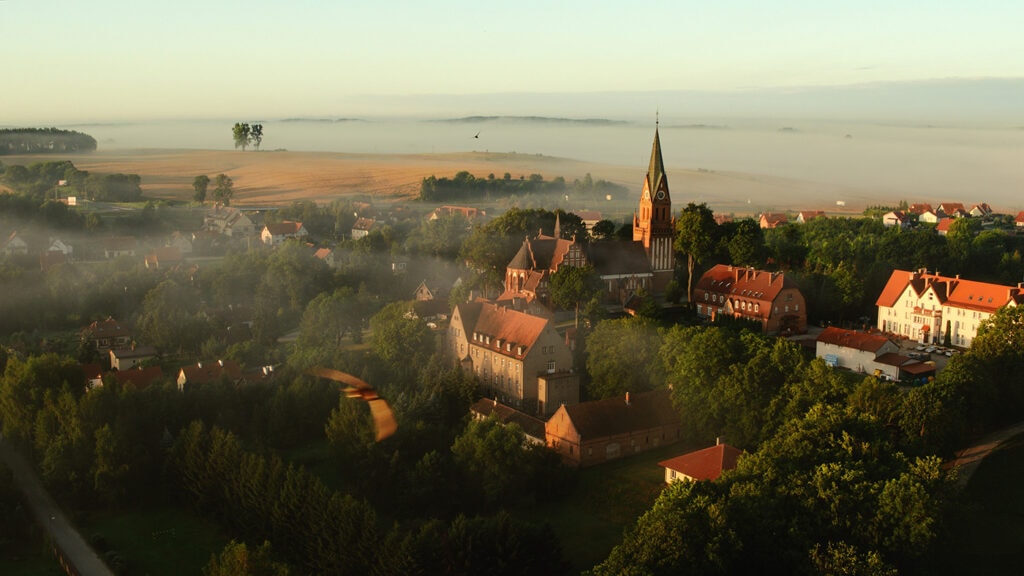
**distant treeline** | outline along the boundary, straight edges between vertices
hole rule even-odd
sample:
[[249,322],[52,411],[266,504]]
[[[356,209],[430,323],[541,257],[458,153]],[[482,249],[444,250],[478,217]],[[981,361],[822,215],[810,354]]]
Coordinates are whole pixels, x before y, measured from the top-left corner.
[[515,179],[507,171],[500,180],[493,173],[484,178],[479,178],[466,171],[460,171],[453,178],[430,176],[423,179],[421,186],[420,199],[428,201],[456,201],[482,199],[534,192],[559,192],[566,189],[566,182],[561,176],[549,181],[545,181],[542,175],[536,174]]
[[77,169],[70,161],[37,162],[28,166],[18,165],[6,166],[2,174],[2,179],[5,184],[17,192],[39,200],[58,197],[77,196],[99,201],[130,202],[142,200],[141,179],[137,174],[93,174]]
[[92,136],[79,132],[54,128],[15,128],[13,129],[0,129],[0,155],[47,153],[62,153],[91,152],[97,150],[97,142]]
[[[541,192],[563,193],[570,189],[564,178],[560,176],[547,182],[540,173],[514,179],[507,171],[499,180],[493,173],[484,178],[479,178],[466,171],[460,171],[452,178],[431,176],[424,178],[421,184],[420,199],[428,201],[467,201],[489,199],[519,194]],[[581,180],[574,180],[571,189],[574,193],[599,199],[605,195],[627,192],[627,187],[603,180],[594,181],[589,173]]]

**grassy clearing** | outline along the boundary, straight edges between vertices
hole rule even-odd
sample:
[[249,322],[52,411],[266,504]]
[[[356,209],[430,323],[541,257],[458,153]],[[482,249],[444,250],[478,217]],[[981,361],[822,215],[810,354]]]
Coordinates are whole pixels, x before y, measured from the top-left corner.
[[656,463],[701,446],[677,443],[610,463],[581,470],[571,495],[562,501],[531,510],[513,512],[517,517],[530,522],[548,522],[560,540],[565,555],[575,570],[586,570],[605,559],[613,547],[622,542],[624,530],[632,526],[636,519],[649,509],[664,487],[664,470]]
[[944,559],[936,564],[944,574],[1018,575],[1024,563],[1024,493],[1020,490],[1024,482],[1024,435],[1020,435],[1001,445],[988,455],[971,478],[957,510],[949,520],[949,542],[942,546]]
[[165,505],[116,512],[106,511],[84,515],[78,522],[81,533],[113,567],[116,562],[109,559],[114,554],[124,563],[126,573],[156,575],[200,574],[212,555],[221,551],[229,539],[216,524],[201,518],[187,510]]

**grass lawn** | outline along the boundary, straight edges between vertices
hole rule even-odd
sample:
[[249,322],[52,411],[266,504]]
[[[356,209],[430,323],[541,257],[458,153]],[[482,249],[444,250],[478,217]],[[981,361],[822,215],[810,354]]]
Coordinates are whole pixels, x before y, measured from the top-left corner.
[[[115,512],[107,511],[84,514],[76,522],[83,536],[93,544],[102,557],[104,546],[118,555],[126,563],[127,573],[157,575],[200,574],[212,555],[220,552],[229,540],[217,525],[196,515],[189,510],[167,505],[157,505],[149,507]],[[96,543],[101,537],[103,543]]]
[[658,466],[658,462],[702,446],[677,443],[610,463],[582,469],[571,495],[562,501],[532,510],[513,512],[518,518],[532,522],[549,522],[563,546],[563,553],[577,571],[589,569],[606,558],[614,546],[622,542],[624,529],[632,526],[636,519],[650,508],[664,486],[664,470]]
[[1024,434],[1000,445],[984,460],[971,478],[956,512],[950,520],[950,541],[943,547],[945,559],[937,565],[947,574],[1017,575],[1021,573],[1024,562],[1024,493],[1021,489],[1024,484]]

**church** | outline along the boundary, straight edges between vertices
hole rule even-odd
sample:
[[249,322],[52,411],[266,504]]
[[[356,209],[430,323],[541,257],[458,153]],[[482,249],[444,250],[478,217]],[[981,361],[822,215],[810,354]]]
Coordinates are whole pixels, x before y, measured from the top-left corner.
[[643,184],[638,209],[633,216],[633,241],[605,240],[584,244],[575,238],[563,239],[557,218],[552,235],[539,234],[533,238],[527,238],[506,269],[504,293],[498,298],[499,302],[537,303],[550,307],[549,278],[562,266],[593,266],[598,273],[606,289],[606,300],[610,303],[623,304],[640,291],[655,295],[663,294],[674,273],[675,261],[673,246],[675,225],[667,176],[664,169],[659,133],[656,127],[649,166]]

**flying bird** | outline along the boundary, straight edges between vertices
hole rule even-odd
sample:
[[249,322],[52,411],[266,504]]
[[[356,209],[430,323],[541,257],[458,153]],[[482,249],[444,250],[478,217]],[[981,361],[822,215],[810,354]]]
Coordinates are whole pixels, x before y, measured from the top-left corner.
[[350,374],[333,369],[321,367],[314,367],[308,373],[314,376],[326,378],[347,385],[343,391],[348,398],[359,398],[368,402],[376,429],[376,441],[380,441],[394,434],[397,429],[397,423],[391,409],[385,400],[379,396],[374,388],[364,381]]
[[479,138],[479,136],[480,132],[478,131],[474,136],[474,138]]

